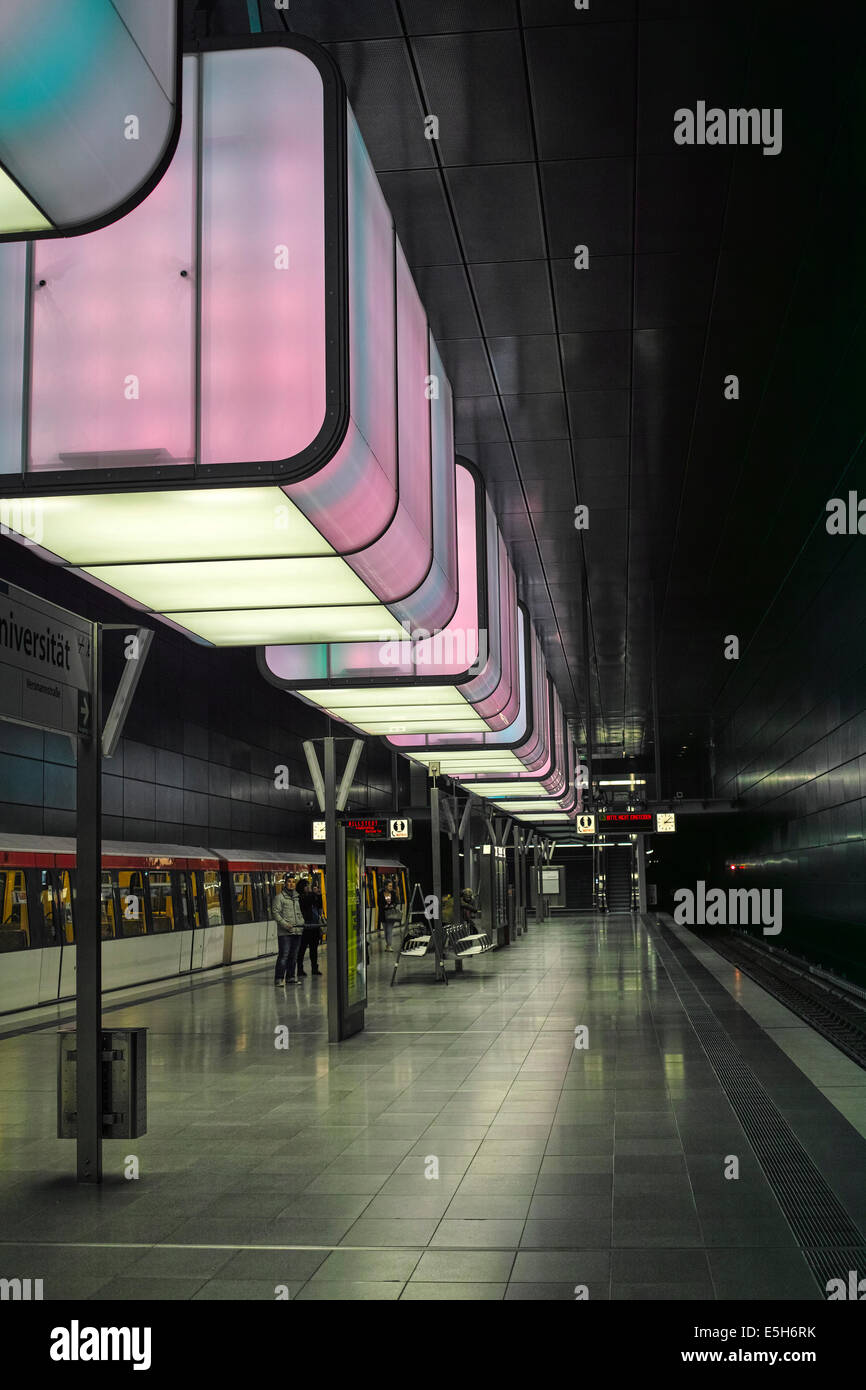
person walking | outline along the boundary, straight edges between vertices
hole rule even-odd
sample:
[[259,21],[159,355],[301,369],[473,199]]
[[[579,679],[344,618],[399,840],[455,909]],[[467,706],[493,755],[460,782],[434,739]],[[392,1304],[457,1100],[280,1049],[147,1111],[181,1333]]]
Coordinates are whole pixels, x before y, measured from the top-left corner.
[[311,890],[307,879],[302,879],[298,885],[298,899],[304,923],[298,957],[298,978],[305,978],[305,973],[302,968],[305,951],[309,953],[311,974],[315,976],[321,975],[318,965],[318,947],[320,936],[320,914],[316,904],[316,896]]
[[282,889],[274,898],[273,911],[277,923],[278,941],[278,954],[275,972],[275,986],[282,987],[299,983],[296,974],[296,963],[304,926],[303,917],[295,890],[297,880],[287,873],[283,878]]
[[395,895],[390,891],[386,891],[383,900],[382,924],[384,929],[385,943],[384,948],[386,952],[392,951],[392,932],[395,926],[399,927],[402,923],[402,910]]

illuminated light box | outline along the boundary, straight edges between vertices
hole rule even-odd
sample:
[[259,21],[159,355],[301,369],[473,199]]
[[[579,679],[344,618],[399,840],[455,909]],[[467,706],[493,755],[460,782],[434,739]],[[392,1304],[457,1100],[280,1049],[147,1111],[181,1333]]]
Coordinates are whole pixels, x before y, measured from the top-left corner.
[[[501,755],[520,747],[533,716],[533,679],[527,680],[527,666],[532,677],[532,661],[543,660],[525,605],[517,603],[518,681],[516,692],[517,711],[511,723],[495,732],[487,729],[480,733],[465,733],[453,738],[428,731],[423,734],[395,737],[389,740],[397,750],[411,757],[420,751],[436,748],[446,755],[454,755],[450,765],[456,765],[463,758],[462,766],[472,770],[478,769],[478,752],[489,752],[493,756],[492,748]],[[502,765],[510,767],[510,762]]]
[[[489,729],[491,724],[512,722],[519,708],[518,617],[515,578],[491,508],[476,470],[461,463],[457,469],[459,602],[454,622],[440,634],[394,644],[330,645],[318,664],[327,673],[318,688],[306,684],[310,656],[299,646],[270,649],[260,654],[259,665],[266,678],[363,731],[396,735],[416,732],[456,735]],[[438,690],[458,709],[454,717],[427,721],[411,720],[411,704],[429,702],[430,692]],[[384,691],[382,698],[396,707],[404,701],[407,717],[385,723],[373,719],[369,712],[371,689]],[[486,654],[481,649],[484,632],[488,637]]]
[[177,0],[79,0],[49,8],[16,0],[0,0],[0,239],[67,236],[121,219],[147,196],[169,164],[180,127],[179,76],[180,48],[180,7]]
[[366,606],[331,608],[258,609],[209,611],[198,609],[190,611],[169,611],[164,615],[178,626],[214,645],[262,645],[273,641],[276,634],[290,628],[301,635],[301,640],[316,642],[321,640],[323,632],[332,630],[338,622],[345,628],[355,627],[359,640],[367,639],[371,630],[381,631],[382,615],[377,616],[375,605]]
[[[243,47],[208,41],[183,61],[184,124],[170,169],[148,198],[122,222],[63,244],[40,242],[32,248],[32,273],[26,273],[21,245],[0,246],[0,395],[3,460],[21,459],[19,472],[0,476],[0,505],[13,515],[21,495],[42,507],[37,543],[54,559],[209,641],[266,630],[269,642],[358,644],[447,624],[458,608],[452,392],[335,64],[317,44],[292,34],[251,37]],[[267,559],[293,562],[269,567],[257,601],[248,592],[253,566],[216,563]],[[227,494],[237,496],[237,529],[218,524],[197,544]],[[328,556],[334,563],[295,565],[305,556]],[[275,621],[249,619],[254,608],[269,609]],[[31,346],[22,382],[25,329]],[[313,593],[323,621],[310,621]],[[250,504],[263,524],[250,526]],[[196,572],[191,560],[215,562]]]

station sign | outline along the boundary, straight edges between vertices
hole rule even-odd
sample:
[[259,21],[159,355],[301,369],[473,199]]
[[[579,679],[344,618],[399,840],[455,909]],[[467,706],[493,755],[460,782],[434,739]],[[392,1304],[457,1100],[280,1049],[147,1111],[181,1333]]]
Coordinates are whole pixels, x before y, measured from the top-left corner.
[[629,833],[644,832],[653,832],[655,828],[655,814],[650,812],[625,811],[627,812],[606,812],[598,815],[598,827],[600,831],[610,830],[625,831]]
[[0,580],[0,717],[44,729],[70,734],[89,734],[92,708],[91,673],[91,624],[87,620]]
[[575,823],[578,834],[590,835],[595,833],[596,825],[596,818],[594,814],[580,814],[576,819]]
[[[339,821],[350,835],[366,840],[407,840],[412,838],[412,820],[405,818],[392,819],[351,816],[340,816]],[[322,820],[313,820],[312,837],[314,841],[324,841],[326,837],[326,822]]]

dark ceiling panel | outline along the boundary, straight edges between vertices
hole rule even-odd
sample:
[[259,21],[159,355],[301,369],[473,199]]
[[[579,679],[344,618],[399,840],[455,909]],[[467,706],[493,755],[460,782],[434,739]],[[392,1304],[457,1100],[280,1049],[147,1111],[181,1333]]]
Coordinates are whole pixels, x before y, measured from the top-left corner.
[[630,403],[628,390],[621,389],[605,391],[582,390],[566,392],[573,439],[607,436],[626,436],[629,432],[629,415]]
[[633,160],[629,158],[611,159],[588,158],[583,160],[566,160],[541,164],[542,188],[550,242],[550,253],[554,258],[575,257],[575,246],[586,245],[591,256],[632,255]]
[[668,155],[642,155],[638,161],[635,241],[637,253],[661,254],[698,249],[709,250],[721,246],[722,223],[732,158],[726,148],[696,149],[683,147]]
[[521,442],[516,449],[521,475],[525,478],[559,477],[564,479],[571,474],[571,453],[568,439],[560,440],[534,441]]
[[590,4],[589,9],[579,11],[566,0],[520,0],[520,7],[523,23],[527,26],[560,26],[569,21],[576,27],[634,18],[637,0],[605,0],[604,5]]
[[460,255],[438,173],[432,171],[380,172],[379,180],[395,221],[397,232],[410,265],[414,268],[418,266],[459,264]]
[[628,332],[596,332],[576,334],[561,334],[563,351],[566,386],[570,391],[606,389],[629,386],[631,371],[631,340]]
[[576,440],[574,445],[575,463],[580,478],[601,473],[622,477],[627,475],[629,460],[629,440],[627,436],[611,436],[607,437],[589,437]]
[[455,393],[459,397],[491,396],[494,392],[494,386],[483,342],[480,338],[467,338],[440,342],[439,347]]
[[435,163],[430,141],[425,138],[424,113],[413,80],[408,55],[402,40],[385,40],[373,42],[328,45],[341,70],[347,86],[350,100],[376,171],[432,167]]
[[477,318],[467,282],[466,271],[462,265],[442,266],[413,266],[413,275],[420,296],[427,309],[431,327],[437,341],[452,338],[468,338],[478,334],[479,330]]
[[494,396],[455,398],[455,437],[457,445],[468,444],[479,444],[504,441],[507,437],[499,398]]
[[525,261],[477,263],[472,266],[471,273],[485,331],[489,335],[551,333],[554,329],[553,307],[550,293],[548,264],[544,261]]
[[402,0],[402,7],[406,22],[407,31],[411,34],[428,33],[442,34],[456,31],[498,29],[515,27],[517,20],[516,0],[461,0]]
[[[351,5],[342,0],[291,0],[285,16],[292,30],[324,42],[354,39],[369,39],[401,36],[402,30],[393,0],[352,0]],[[267,11],[263,3],[259,9]]]
[[515,165],[492,165],[447,169],[446,177],[454,203],[467,257],[471,261],[540,259],[545,255],[535,165],[526,163]]
[[503,397],[503,403],[512,438],[516,442],[523,440],[540,440],[561,439],[569,437],[564,398],[559,392],[541,394]]
[[632,258],[627,256],[609,257],[591,255],[588,270],[576,270],[573,258],[553,261],[554,285],[560,332],[581,332],[618,329],[629,322],[631,309],[632,283]]
[[718,257],[715,251],[700,251],[636,256],[635,329],[702,324],[706,322],[711,306]]
[[519,34],[516,29],[480,34],[465,33],[415,39],[413,45],[430,111],[439,118],[438,150],[444,165],[512,163],[531,159],[533,154],[528,102],[525,91],[523,57]]
[[514,395],[522,393],[551,392],[561,389],[562,380],[557,339],[554,335],[544,336],[535,335],[523,337],[492,337],[488,339],[499,391],[504,395]]
[[633,24],[608,24],[592,26],[536,29],[528,31],[526,37],[530,82],[536,116],[540,157],[544,160],[630,156],[634,148],[634,87],[635,29]]

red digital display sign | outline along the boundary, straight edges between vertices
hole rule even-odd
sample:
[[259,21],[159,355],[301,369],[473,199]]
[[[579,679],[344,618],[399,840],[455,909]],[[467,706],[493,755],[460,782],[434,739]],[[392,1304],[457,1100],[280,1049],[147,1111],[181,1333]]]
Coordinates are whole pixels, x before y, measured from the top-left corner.
[[650,812],[611,812],[598,815],[598,829],[611,828],[654,831],[654,814]]
[[389,826],[387,820],[374,818],[353,818],[342,821],[347,833],[369,839],[389,839]]

